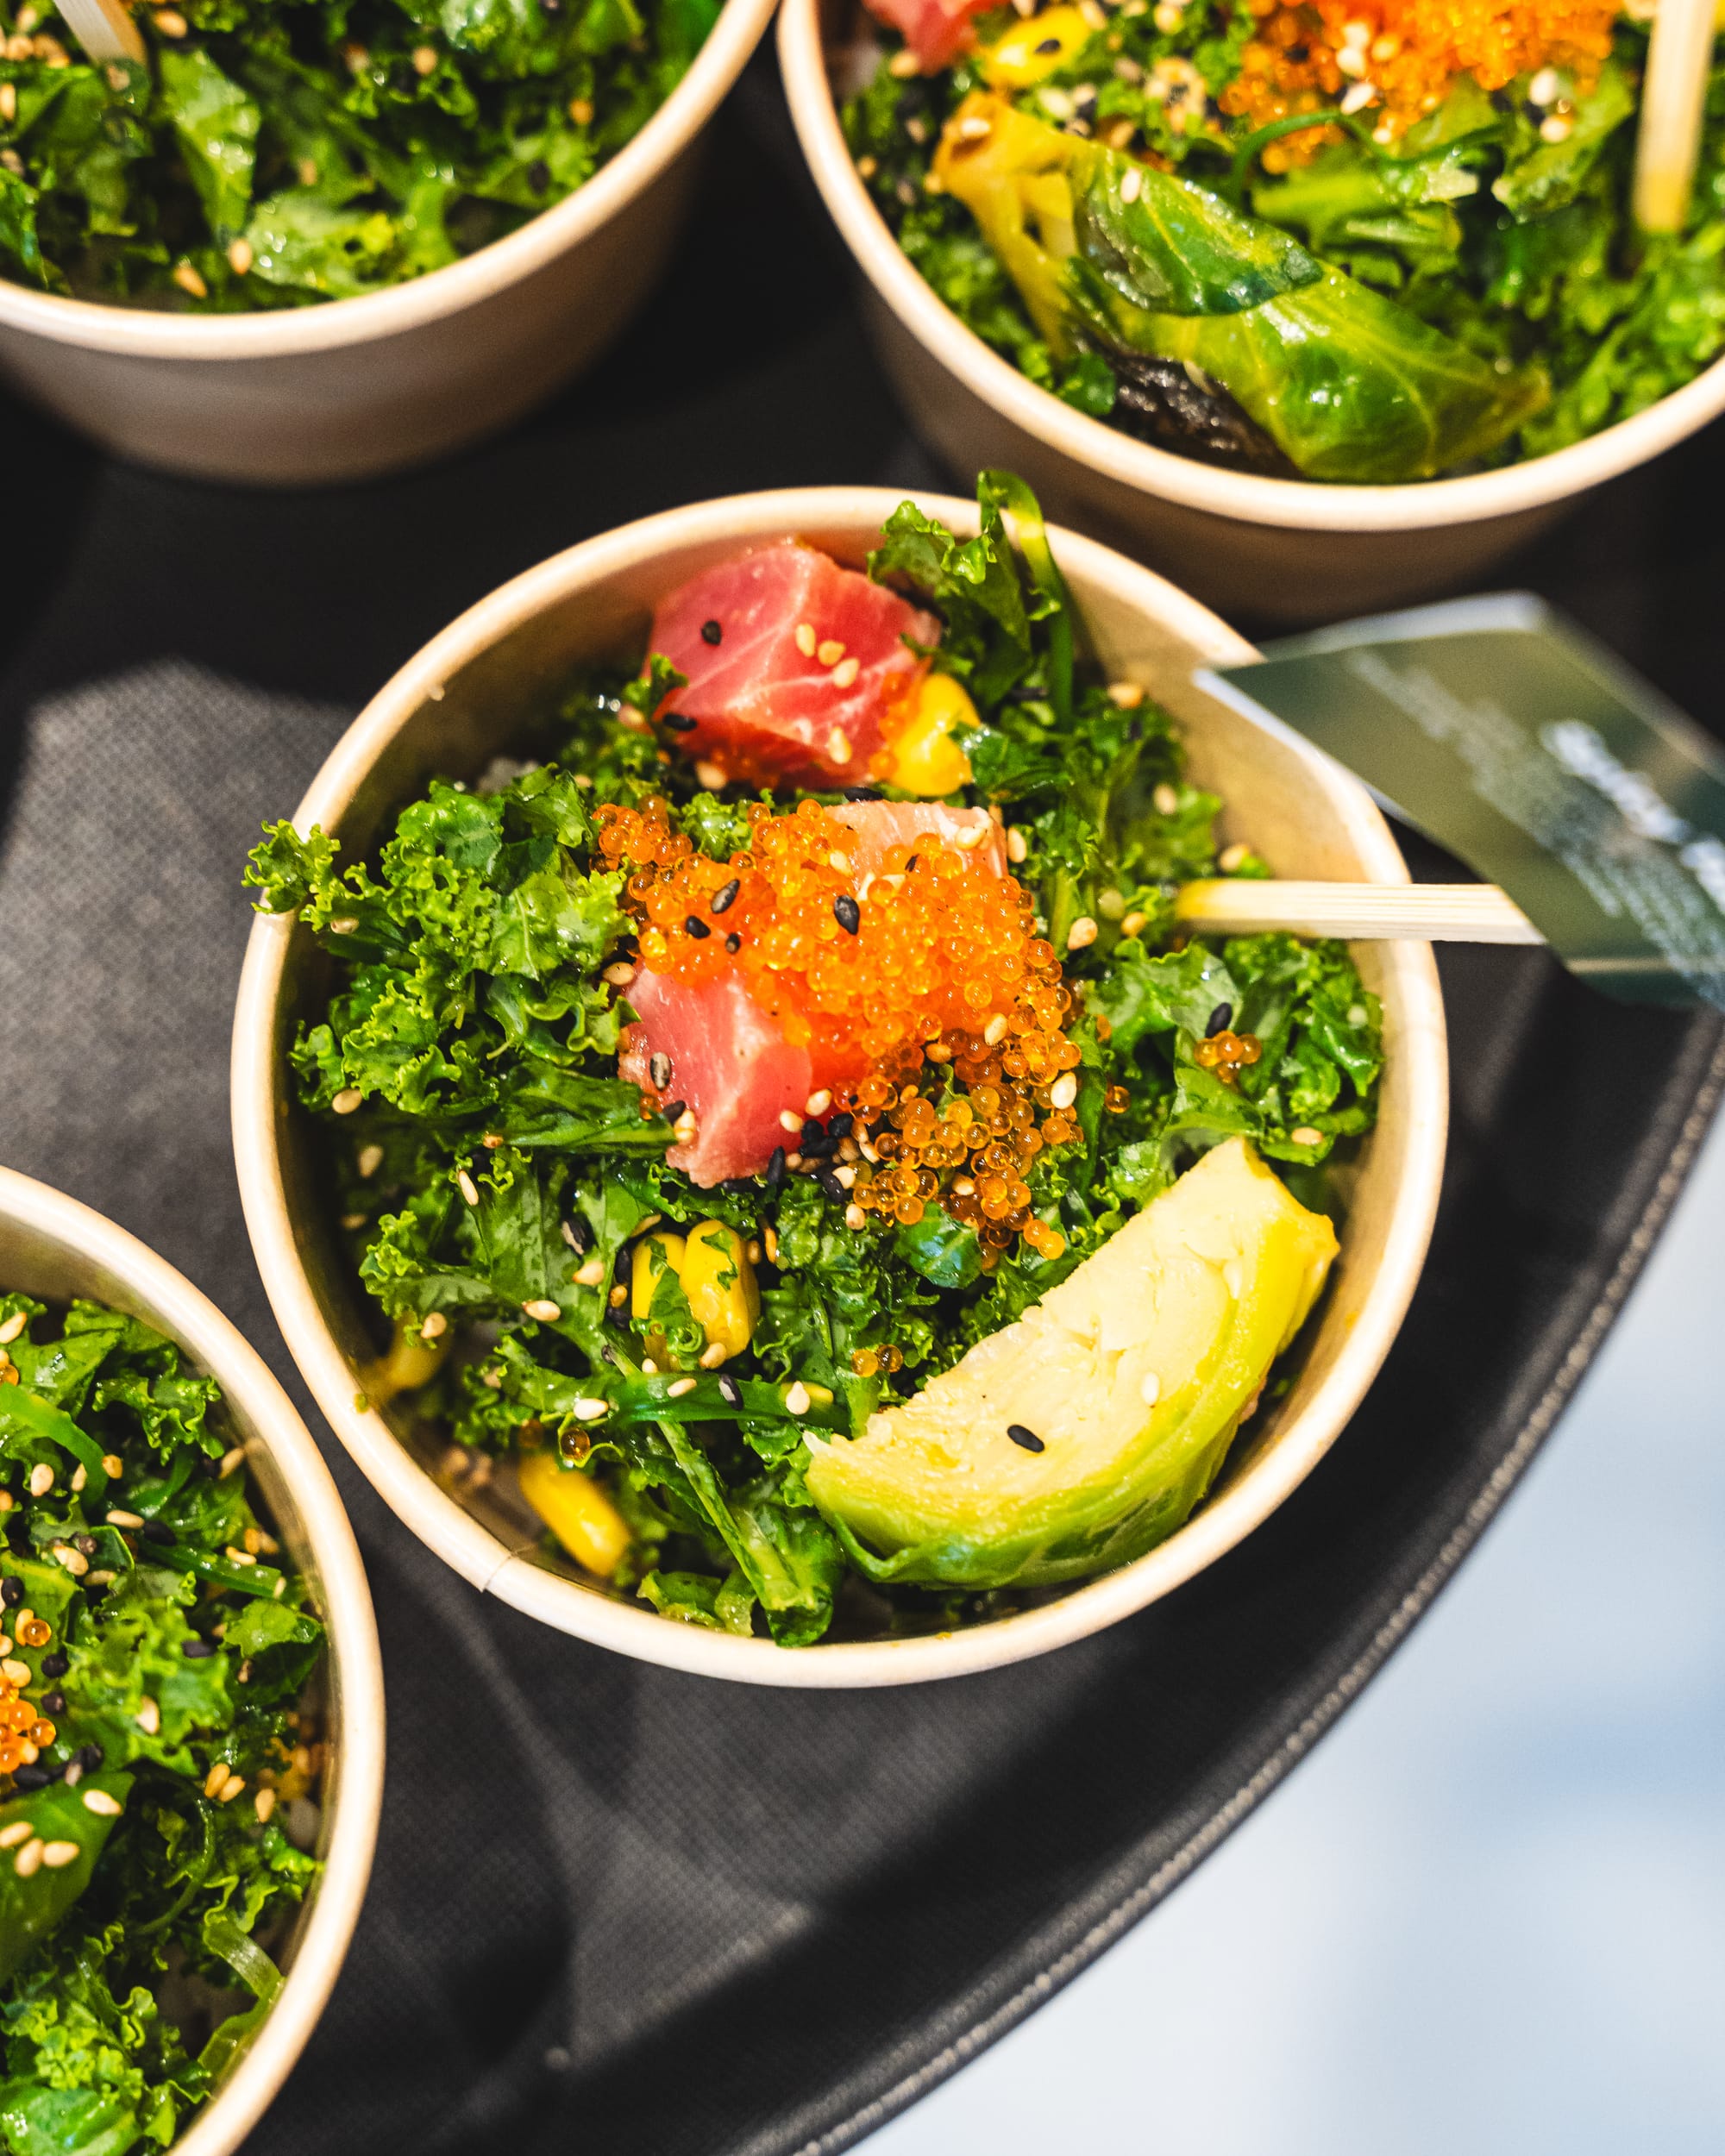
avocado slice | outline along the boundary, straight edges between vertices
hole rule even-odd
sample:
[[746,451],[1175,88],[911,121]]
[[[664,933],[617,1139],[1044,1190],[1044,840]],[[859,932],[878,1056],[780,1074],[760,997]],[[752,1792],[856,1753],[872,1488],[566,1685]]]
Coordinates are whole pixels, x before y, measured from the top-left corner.
[[1214,1148],[1013,1324],[984,1340],[905,1404],[876,1413],[854,1440],[809,1430],[808,1489],[860,1569],[873,1578],[982,1588],[1051,1584],[1086,1577],[1132,1560],[1176,1531],[1203,1497],[1275,1359],[1294,1339],[1320,1292],[1339,1246],[1329,1220],[1302,1207],[1243,1138]]

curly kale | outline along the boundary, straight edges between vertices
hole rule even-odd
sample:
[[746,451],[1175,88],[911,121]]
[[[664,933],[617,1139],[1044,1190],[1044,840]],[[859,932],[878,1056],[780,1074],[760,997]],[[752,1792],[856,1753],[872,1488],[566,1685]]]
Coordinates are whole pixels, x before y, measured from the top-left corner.
[[[0,1487],[7,1496],[0,1561],[0,1620],[8,1635],[0,1767],[0,2143],[33,2156],[122,2156],[141,2141],[167,2145],[268,2007],[281,1981],[264,1941],[303,1896],[317,1865],[286,1838],[280,1807],[309,1789],[315,1736],[299,1703],[322,1651],[323,1628],[254,1511],[223,1424],[219,1388],[148,1326],[94,1303],[74,1301],[54,1326],[38,1301],[1,1296]],[[183,2000],[187,1974],[203,1981],[201,2025],[169,2015],[158,1996],[169,1971]]]

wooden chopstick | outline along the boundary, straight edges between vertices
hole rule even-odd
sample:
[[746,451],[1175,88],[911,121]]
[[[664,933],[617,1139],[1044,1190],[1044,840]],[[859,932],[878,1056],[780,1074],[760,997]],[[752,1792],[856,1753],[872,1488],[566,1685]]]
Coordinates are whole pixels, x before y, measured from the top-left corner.
[[121,0],[56,0],[57,9],[76,37],[88,59],[96,64],[122,60],[141,66],[147,60],[146,47],[128,6]]
[[1278,931],[1352,940],[1402,939],[1539,945],[1546,939],[1502,890],[1489,885],[1383,885],[1271,880],[1232,879],[1193,882],[1182,887],[1175,899],[1176,918],[1196,925],[1237,933]]
[[1659,0],[1641,92],[1632,199],[1635,222],[1646,233],[1679,233],[1686,219],[1695,179],[1716,28],[1715,0]]

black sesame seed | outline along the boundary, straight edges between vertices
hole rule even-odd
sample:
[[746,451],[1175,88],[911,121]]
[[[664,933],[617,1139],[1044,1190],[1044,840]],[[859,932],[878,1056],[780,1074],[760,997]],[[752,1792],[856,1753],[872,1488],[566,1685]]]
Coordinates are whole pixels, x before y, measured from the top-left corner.
[[1059,53],[1061,49],[1060,41],[1054,37],[1048,37],[1038,42],[1034,50],[1038,56],[1051,56]]
[[591,1249],[593,1236],[589,1224],[580,1215],[571,1215],[567,1223],[567,1240],[578,1255],[584,1255]]
[[63,1651],[56,1650],[42,1658],[41,1667],[42,1675],[51,1679],[55,1679],[64,1676],[69,1668],[69,1657]]
[[603,1322],[612,1326],[620,1330],[627,1330],[630,1319],[629,1306],[625,1303],[612,1306],[608,1301],[603,1317]]
[[632,1269],[634,1244],[626,1241],[618,1250],[613,1263],[613,1282],[619,1286],[628,1284]]
[[754,1188],[754,1178],[748,1176],[740,1176],[723,1180],[718,1187],[726,1194],[739,1195],[752,1194]]
[[680,1099],[674,1101],[663,1104],[660,1112],[665,1119],[674,1123],[686,1110],[687,1103],[683,1100]]
[[1206,1028],[1207,1037],[1213,1037],[1229,1027],[1233,1014],[1232,1004],[1225,1002],[1215,1006],[1209,1017]]
[[721,1376],[718,1381],[718,1387],[721,1395],[731,1407],[741,1408],[743,1403],[743,1395],[736,1380],[729,1376]]
[[740,949],[741,938],[740,932],[731,931],[724,938],[725,949],[733,955]]
[[216,1651],[212,1641],[200,1638],[192,1638],[183,1642],[181,1650],[184,1657],[189,1659],[199,1659],[210,1658]]
[[221,1472],[220,1458],[204,1456],[198,1462],[197,1471],[203,1479],[213,1481],[219,1478]]
[[778,1190],[782,1184],[786,1171],[786,1149],[781,1145],[775,1148],[765,1172],[765,1184],[769,1192]]
[[842,798],[850,802],[861,802],[881,800],[883,797],[880,789],[869,787],[856,787],[841,789]]
[[1022,1449],[1033,1453],[1042,1453],[1045,1449],[1044,1443],[1037,1434],[1020,1423],[1009,1423],[1007,1426],[1007,1433],[1011,1441]]
[[722,642],[723,630],[721,623],[714,617],[703,623],[700,633],[704,642],[710,646],[717,646]]
[[903,1397],[910,1397],[917,1388],[917,1381],[913,1373],[906,1368],[890,1374],[888,1381],[894,1390]]
[[737,895],[740,887],[740,879],[733,878],[715,893],[710,902],[710,911],[715,914],[721,914],[729,910]]
[[8,1576],[0,1581],[0,1603],[11,1608],[19,1606],[22,1601],[24,1589],[22,1579],[16,1576]]
[[102,1744],[96,1742],[91,1742],[81,1747],[75,1756],[76,1761],[86,1772],[97,1770],[103,1764],[105,1755]]
[[917,868],[919,860],[919,855],[913,853],[906,861],[905,867],[906,873],[910,873]]
[[858,934],[860,928],[860,910],[857,900],[849,893],[840,893],[833,899],[833,912],[840,926],[847,932],[852,935]]
[[690,937],[698,940],[703,940],[710,937],[712,931],[710,924],[697,915],[690,914],[686,918],[684,924],[686,931]]
[[805,1120],[799,1138],[799,1150],[807,1155],[812,1150],[818,1154],[826,1138],[826,1133],[822,1123],[812,1119]]
[[687,734],[696,730],[699,721],[679,711],[663,713],[662,722],[668,730],[678,734]]
[[831,1117],[827,1125],[828,1136],[837,1140],[842,1140],[850,1135],[854,1126],[854,1117],[850,1112],[841,1112]]
[[14,1771],[14,1782],[18,1789],[32,1791],[44,1788],[55,1777],[49,1771],[37,1765],[21,1765]]
[[833,1169],[823,1165],[816,1169],[816,1179],[825,1194],[836,1203],[843,1205],[848,1203],[848,1194]]
[[72,1545],[85,1557],[89,1557],[96,1555],[98,1546],[95,1538],[86,1533],[82,1533],[72,1536]]
[[669,1056],[662,1052],[656,1052],[649,1057],[649,1078],[656,1089],[662,1091],[668,1086],[672,1074],[672,1065]]
[[50,1715],[61,1715],[66,1711],[66,1701],[63,1692],[56,1689],[44,1695],[41,1702],[43,1712]]
[[526,177],[530,191],[536,195],[543,195],[549,188],[551,175],[548,164],[543,160],[537,160],[528,166]]
[[136,1532],[141,1539],[158,1545],[171,1544],[174,1539],[172,1529],[157,1520],[144,1520]]

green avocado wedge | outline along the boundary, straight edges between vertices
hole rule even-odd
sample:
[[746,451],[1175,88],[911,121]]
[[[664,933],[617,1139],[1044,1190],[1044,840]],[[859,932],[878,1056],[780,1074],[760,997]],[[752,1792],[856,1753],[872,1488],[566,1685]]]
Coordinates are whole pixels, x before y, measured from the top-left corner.
[[1296,1336],[1323,1286],[1339,1245],[1329,1220],[1302,1207],[1243,1138],[1217,1146],[1012,1326],[982,1341],[905,1405],[877,1413],[855,1440],[809,1433],[808,1489],[860,1569],[873,1578],[983,1589],[1053,1584],[1088,1577],[1138,1557],[1180,1527],[1204,1495],[1276,1358]]

